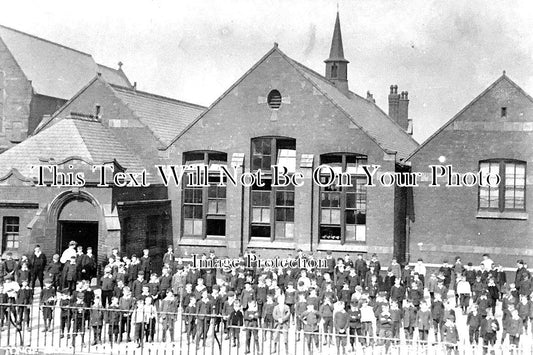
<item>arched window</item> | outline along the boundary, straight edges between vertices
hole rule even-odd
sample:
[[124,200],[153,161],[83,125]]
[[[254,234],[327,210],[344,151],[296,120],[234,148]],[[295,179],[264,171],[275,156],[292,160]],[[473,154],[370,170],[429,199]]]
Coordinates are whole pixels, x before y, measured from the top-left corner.
[[[320,179],[322,184],[328,184],[328,186],[320,188],[320,240],[338,240],[343,244],[347,242],[366,242],[366,203],[367,199],[366,180],[361,166],[367,164],[366,156],[354,154],[327,154],[321,156],[321,164],[330,167],[321,169]],[[333,183],[329,184],[332,171],[336,175],[342,174],[345,178],[342,182],[336,179]],[[346,185],[350,182],[349,186],[338,186],[341,184]]]
[[[182,204],[183,236],[190,236],[203,237],[212,236],[225,236],[226,232],[226,181],[223,181],[225,186],[219,186],[220,180],[219,170],[221,165],[227,165],[227,154],[218,152],[207,151],[184,153],[184,165],[190,166],[188,170],[184,175],[182,186],[183,186],[183,206]],[[199,166],[207,166],[208,172],[207,180],[203,173],[198,174],[198,170],[194,167]],[[200,186],[203,182],[207,182],[210,186]]]
[[251,191],[250,236],[272,240],[278,239],[293,238],[294,234],[294,186],[280,187],[272,186],[271,166],[276,165],[287,168],[288,174],[294,173],[296,166],[296,141],[290,138],[278,137],[261,137],[252,140],[251,166],[253,172],[260,170],[265,177],[263,186],[253,185]]
[[492,159],[479,162],[480,171],[485,175],[490,174],[498,174],[501,179],[500,184],[494,187],[488,186],[479,186],[479,210],[500,212],[511,211],[525,211],[526,166],[526,163],[522,161],[501,159]]

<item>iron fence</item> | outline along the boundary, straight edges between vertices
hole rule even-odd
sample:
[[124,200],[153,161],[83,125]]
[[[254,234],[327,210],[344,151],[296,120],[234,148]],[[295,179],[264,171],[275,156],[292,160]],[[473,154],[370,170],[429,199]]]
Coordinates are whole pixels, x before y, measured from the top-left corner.
[[321,325],[316,332],[297,330],[294,318],[283,324],[265,324],[255,327],[230,325],[227,318],[217,315],[158,312],[155,318],[146,312],[125,311],[116,309],[49,305],[0,303],[0,354],[85,354],[143,354],[164,355],[168,354],[203,355],[277,354],[311,355],[316,354],[423,354],[533,354],[532,341],[523,341],[517,346],[510,345],[507,341],[502,345],[499,338],[494,346],[472,345],[463,340],[456,344],[415,339],[406,339],[402,329],[397,338],[390,336],[378,336],[373,332],[350,329],[344,334],[328,332]]

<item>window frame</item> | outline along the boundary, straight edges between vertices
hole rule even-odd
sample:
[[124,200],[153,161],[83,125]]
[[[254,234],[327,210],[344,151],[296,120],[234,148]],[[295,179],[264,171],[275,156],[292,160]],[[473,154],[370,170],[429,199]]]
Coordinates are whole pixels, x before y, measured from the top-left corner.
[[[270,190],[262,190],[260,189],[254,190],[254,186],[249,188],[249,241],[253,238],[264,240],[268,240],[272,242],[279,240],[293,241],[295,237],[294,233],[295,227],[295,190],[294,186],[290,187],[271,187]],[[278,136],[264,136],[262,137],[255,137],[251,139],[250,146],[250,171],[255,173],[258,169],[254,169],[254,142],[261,140],[270,140],[270,154],[265,156],[270,156],[271,165],[276,165],[278,161],[278,151],[285,149],[288,150],[283,144],[278,143],[285,140],[285,144],[294,145],[294,151],[296,152],[296,139],[290,137]],[[268,209],[270,218],[269,222],[254,222],[254,218],[253,191],[268,191],[270,200]],[[276,235],[276,222],[284,222],[285,228],[289,221],[277,221],[277,214],[280,209],[286,211],[292,209],[293,221],[292,219],[293,229],[292,237],[282,236]],[[288,188],[292,191],[293,197],[292,206],[282,205],[277,205],[277,192],[287,193]],[[253,236],[252,231],[254,226],[259,227],[270,227],[270,238],[266,238],[258,236]],[[272,183],[271,169],[266,170],[259,168],[263,174],[264,179],[269,179]],[[257,205],[257,208],[266,208],[266,204],[262,207]],[[294,172],[288,171],[288,176]],[[266,154],[261,154],[262,158]],[[296,163],[296,154],[295,155],[295,165]]]
[[[227,213],[227,184],[223,187],[217,187],[217,196],[215,199],[217,202],[217,210],[221,200],[225,200],[225,208],[224,213],[216,213],[214,214],[209,212],[209,201],[214,199],[209,196],[209,188],[212,186],[192,187],[188,187],[187,184],[188,174],[186,170],[182,180],[181,195],[181,233],[182,237],[200,238],[205,239],[209,237],[227,237],[227,221],[226,217]],[[202,205],[202,225],[200,234],[186,234],[185,229],[185,206],[199,206]],[[210,156],[217,154],[225,156],[225,162],[228,163],[227,153],[210,150],[204,151],[189,151],[182,154],[184,166],[187,162],[187,155],[192,154],[202,154],[203,156],[202,163],[209,167]],[[224,220],[224,235],[207,235],[207,226],[208,220]],[[197,190],[201,190],[201,194],[202,198],[200,203],[185,203],[185,193],[186,189]],[[224,198],[218,196],[218,189],[225,188]],[[209,183],[212,176],[208,176],[207,180]]]
[[[478,186],[478,211],[496,212],[500,213],[511,212],[526,212],[527,200],[527,162],[515,159],[486,159],[478,162],[479,171],[481,171],[482,164],[493,163],[497,163],[499,168],[500,183],[497,188],[498,194],[498,208],[490,207],[481,207],[481,194],[482,186]],[[514,164],[516,170],[517,165],[524,165],[524,183],[523,187],[524,197],[523,208],[508,208],[505,206],[506,198],[506,168],[507,164]],[[489,192],[494,188],[489,186]],[[516,181],[516,174],[515,179]]]
[[[9,250],[18,250],[20,247],[20,216],[4,216],[2,220],[2,252]],[[17,231],[16,232],[8,231],[8,227],[16,227]],[[13,243],[13,247],[8,247],[8,243]],[[10,219],[16,221],[15,223],[11,222],[10,224]],[[15,247],[15,243],[19,244]]]
[[[366,224],[368,200],[367,189],[364,184],[361,185],[356,182],[364,179],[364,174],[357,173],[350,173],[353,187],[339,187],[334,184],[336,191],[327,191],[328,187],[319,187],[318,206],[318,215],[319,219],[318,224],[318,234],[319,242],[326,241],[332,241],[337,242],[337,239],[328,239],[322,237],[322,228],[340,228],[340,238],[338,240],[342,246],[347,243],[352,244],[367,244]],[[357,240],[357,227],[355,227],[355,240],[347,240],[347,212],[354,211],[356,221],[357,219],[357,212],[361,210],[357,206],[360,194],[364,194],[364,201],[365,231],[364,240]],[[339,224],[331,223],[322,223],[322,214],[323,209],[331,210],[332,207],[322,207],[322,197],[323,193],[339,195]],[[348,169],[348,158],[352,157],[356,159],[365,159],[365,166],[368,161],[368,156],[363,154],[353,153],[329,153],[320,155],[320,165],[330,165],[326,162],[323,162],[326,158],[341,157],[341,172],[346,173]],[[347,207],[347,198],[349,194],[354,196],[354,207]],[[359,225],[355,222],[354,226]],[[355,164],[358,166],[364,164]]]

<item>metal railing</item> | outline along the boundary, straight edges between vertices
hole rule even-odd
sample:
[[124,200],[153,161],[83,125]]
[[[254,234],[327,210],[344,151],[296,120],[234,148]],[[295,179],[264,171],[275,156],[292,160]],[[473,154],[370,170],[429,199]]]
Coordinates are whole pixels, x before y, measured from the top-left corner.
[[258,322],[257,326],[232,326],[226,317],[179,312],[173,313],[158,312],[154,319],[146,312],[139,313],[132,310],[51,305],[0,303],[0,352],[34,354],[151,354],[155,355],[172,354],[218,355],[263,354],[293,354],[298,355],[359,353],[374,354],[386,353],[393,354],[419,353],[430,354],[533,354],[532,341],[522,341],[515,348],[506,341],[503,346],[499,338],[494,346],[472,345],[464,337],[456,344],[419,340],[415,330],[415,339],[406,339],[403,329],[396,333],[386,332],[376,332],[376,324],[368,324],[360,328],[350,328],[343,335],[330,328],[326,329],[320,324],[316,331],[298,330],[294,317],[282,324]]

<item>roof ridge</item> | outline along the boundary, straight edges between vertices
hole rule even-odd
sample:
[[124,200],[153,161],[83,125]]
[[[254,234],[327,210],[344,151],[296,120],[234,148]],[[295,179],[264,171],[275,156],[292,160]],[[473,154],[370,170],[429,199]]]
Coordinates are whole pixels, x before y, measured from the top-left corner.
[[169,97],[143,91],[114,84],[108,83],[113,89],[115,89],[130,92],[136,94],[140,94],[144,96],[147,96],[173,102],[173,103],[177,103],[186,105],[201,109],[207,109],[207,107],[197,104],[177,99]]
[[83,144],[90,158],[90,160],[95,161],[95,160],[91,151],[89,150],[88,145],[86,140],[81,133],[80,128],[77,126],[76,121],[81,122],[89,122],[87,121],[73,119],[67,120],[69,119],[63,121],[69,121],[73,122],[73,124],[79,136],[83,142]]
[[77,49],[49,40],[18,30],[4,25],[0,24],[0,27],[9,30],[13,31],[18,33],[47,43],[61,47],[65,49],[73,51],[87,56],[92,57],[92,55],[86,52],[81,51]]
[[458,118],[468,109],[491,90],[499,83],[504,80],[506,80],[513,86],[526,96],[529,100],[533,102],[533,98],[528,94],[519,86],[512,80],[508,77],[504,71],[502,75],[498,78],[478,95],[467,104],[457,113],[450,119],[446,122],[430,136],[412,152],[408,155],[405,161],[409,160],[432,140],[443,131]]

